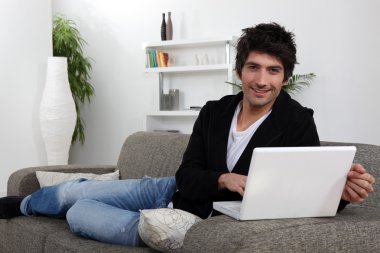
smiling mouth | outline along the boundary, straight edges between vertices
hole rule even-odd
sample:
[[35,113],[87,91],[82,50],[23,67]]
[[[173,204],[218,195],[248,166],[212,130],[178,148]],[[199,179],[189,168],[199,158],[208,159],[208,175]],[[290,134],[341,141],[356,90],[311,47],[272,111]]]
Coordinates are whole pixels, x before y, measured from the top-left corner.
[[255,93],[259,95],[263,95],[270,91],[270,89],[260,89],[252,87],[250,87],[251,90],[255,92]]

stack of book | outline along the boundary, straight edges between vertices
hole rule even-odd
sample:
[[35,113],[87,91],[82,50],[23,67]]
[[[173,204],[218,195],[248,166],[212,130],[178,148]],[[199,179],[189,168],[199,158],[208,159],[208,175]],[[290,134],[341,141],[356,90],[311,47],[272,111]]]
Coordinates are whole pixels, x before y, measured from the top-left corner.
[[146,56],[147,58],[146,63],[147,61],[147,66],[148,68],[167,67],[168,65],[168,60],[169,58],[168,53],[161,51],[159,51],[155,49],[150,49],[152,50],[147,51]]

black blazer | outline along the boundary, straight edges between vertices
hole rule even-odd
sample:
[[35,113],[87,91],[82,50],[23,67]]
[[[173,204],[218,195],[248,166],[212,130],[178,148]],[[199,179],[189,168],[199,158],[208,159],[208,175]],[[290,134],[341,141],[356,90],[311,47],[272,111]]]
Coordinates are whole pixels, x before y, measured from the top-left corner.
[[[194,125],[193,132],[190,138],[188,146],[184,154],[182,163],[176,173],[176,179],[178,191],[173,196],[174,207],[190,212],[202,218],[207,218],[212,210],[212,201],[242,200],[239,194],[226,190],[218,191],[218,179],[221,174],[228,173],[226,158],[229,130],[236,107],[243,98],[243,93],[238,94],[226,96],[218,101],[209,101],[202,109]],[[255,132],[232,171],[239,174],[247,175],[254,147],[279,147],[302,146],[319,146],[320,142],[314,121],[312,110],[302,106],[293,100],[286,92],[281,91],[274,104],[271,113]]]

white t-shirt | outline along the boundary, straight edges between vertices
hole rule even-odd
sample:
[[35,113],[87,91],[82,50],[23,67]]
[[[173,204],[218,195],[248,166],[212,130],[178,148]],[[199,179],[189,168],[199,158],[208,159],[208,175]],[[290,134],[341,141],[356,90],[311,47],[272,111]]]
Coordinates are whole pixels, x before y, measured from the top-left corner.
[[236,129],[237,125],[237,119],[238,115],[242,108],[242,102],[240,102],[237,107],[234,114],[231,125],[229,133],[227,152],[227,167],[230,173],[236,164],[245,148],[255,132],[262,123],[270,114],[271,110],[264,115],[250,126],[250,127],[243,131],[238,132]]

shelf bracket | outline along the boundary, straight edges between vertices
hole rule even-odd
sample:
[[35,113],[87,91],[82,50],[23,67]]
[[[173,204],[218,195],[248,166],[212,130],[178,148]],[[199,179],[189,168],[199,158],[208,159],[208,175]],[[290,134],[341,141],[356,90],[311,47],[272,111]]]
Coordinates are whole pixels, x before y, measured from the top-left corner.
[[[230,42],[228,41],[226,41],[225,46],[225,58],[226,64],[230,64]],[[233,82],[233,71],[232,67],[229,67],[228,70],[228,80],[229,82]],[[231,87],[231,93],[232,91],[232,85]]]
[[228,64],[230,63],[230,42],[228,41],[226,41],[225,48],[225,63]]
[[164,73],[160,72],[159,73],[159,109],[160,111],[163,110],[163,98],[164,90],[163,92],[164,80]]

